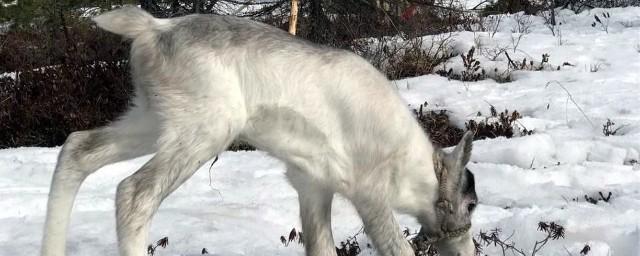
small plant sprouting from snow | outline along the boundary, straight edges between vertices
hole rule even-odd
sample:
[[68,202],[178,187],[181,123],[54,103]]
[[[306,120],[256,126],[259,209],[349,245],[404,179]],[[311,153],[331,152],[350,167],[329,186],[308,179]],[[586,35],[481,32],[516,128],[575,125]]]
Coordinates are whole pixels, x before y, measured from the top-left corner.
[[151,244],[147,247],[147,255],[150,256],[154,256],[157,248],[158,247],[166,248],[167,245],[168,247],[169,240],[168,242],[168,237],[165,237],[157,241],[155,245]]
[[600,63],[596,63],[594,64],[590,64],[589,67],[589,71],[592,73],[598,72],[599,71],[602,64]]
[[492,230],[489,232],[483,232],[481,231],[477,238],[485,248],[489,246],[498,247],[502,252],[502,256],[510,255],[533,256],[540,252],[549,241],[564,239],[565,231],[564,227],[554,222],[546,222],[540,221],[537,230],[547,235],[543,239],[535,241],[534,245],[530,252],[516,246],[515,242],[511,240],[512,235],[507,237],[504,237],[501,230],[497,228]]
[[[514,81],[510,73],[520,70],[529,71],[557,71],[561,69],[561,66],[555,66],[549,63],[550,55],[547,53],[542,54],[540,61],[535,61],[531,59],[524,58],[520,60],[511,57],[507,51],[513,48],[505,47],[499,47],[491,49],[484,47],[480,44],[476,44],[482,56],[494,61],[500,56],[504,54],[507,60],[507,66],[501,70],[497,67],[493,69],[493,72],[487,72],[482,66],[480,61],[474,57],[476,50],[475,46],[470,49],[466,55],[461,53],[462,62],[464,69],[461,71],[457,71],[452,68],[447,69],[446,66],[434,73],[452,80],[467,81],[474,82],[490,78],[499,83],[505,83]],[[569,62],[564,62],[563,66],[573,66]]]
[[467,55],[461,54],[462,59],[464,64],[465,70],[462,71],[462,77],[458,80],[467,81],[477,81],[486,78],[485,70],[480,68],[480,61],[474,58],[475,48],[474,46],[468,51]]
[[580,250],[580,255],[583,256],[588,255],[589,251],[590,253],[591,247],[587,244],[585,244],[585,245],[581,251]]
[[[502,230],[497,228],[487,232],[480,231],[478,235],[473,238],[476,256],[487,255],[482,252],[490,246],[497,247],[502,250],[502,256],[510,255],[533,256],[537,255],[550,241],[564,239],[565,233],[565,228],[555,222],[548,222],[540,221],[537,226],[537,230],[545,234],[544,238],[535,241],[530,252],[518,247],[512,239],[513,234],[507,237],[502,235]],[[436,248],[432,244],[420,243],[416,238],[419,232],[411,232],[409,228],[405,228],[403,231],[404,236],[412,246],[416,256],[438,256],[439,254]],[[337,256],[358,256],[363,250],[357,240],[358,236],[364,234],[362,227],[358,232],[340,243],[339,247],[336,247]],[[283,245],[287,246],[292,242],[297,241],[302,245],[302,233],[298,232],[293,228],[289,235],[289,241],[283,236],[279,237]],[[580,252],[580,255],[586,255],[590,250],[590,246],[586,245]],[[371,248],[370,243],[365,246]]]
[[483,80],[487,78],[485,70],[481,68],[479,59],[478,61],[474,56],[475,52],[475,47],[471,47],[467,54],[460,54],[463,62],[464,68],[459,74],[454,72],[453,68],[446,70],[446,68],[436,71],[436,73],[442,76],[446,77],[450,79],[464,81],[476,81]]
[[280,237],[280,240],[283,245],[288,246],[291,242],[295,242],[296,241],[300,244],[304,243],[303,242],[303,236],[302,232],[297,232],[295,228],[294,228],[289,232],[288,239],[283,236]]
[[622,126],[615,127],[616,124],[611,120],[609,119],[608,118],[605,124],[603,124],[603,130],[602,128],[603,135],[608,136],[612,136],[617,135],[620,129],[624,127]]
[[533,21],[530,15],[525,15],[521,13],[516,13],[518,14],[514,14],[514,20],[515,22],[512,28],[511,33],[511,43],[513,52],[515,53],[525,35],[529,34],[531,30],[530,29],[533,23]]
[[488,29],[487,29],[492,39],[495,35],[499,30],[502,20],[505,15],[497,14],[499,15],[492,15],[487,18],[487,25]]
[[513,61],[506,51],[505,53],[509,63],[509,68],[516,70],[540,71],[547,70],[559,70],[561,67],[554,67],[549,64],[549,59],[550,55],[546,53],[542,54],[541,60],[538,64],[532,60],[528,60],[524,57],[522,61]]
[[[340,242],[339,247],[336,247],[336,252],[338,256],[355,256],[361,253],[361,249],[360,245],[357,240],[357,236],[363,233],[365,229],[361,228],[357,233],[352,236],[348,237],[345,241]],[[294,227],[289,233],[288,239],[283,236],[279,237],[281,242],[286,248],[292,242],[296,242],[299,244],[303,244],[303,236],[302,232],[297,232]]]
[[354,256],[360,254],[361,250],[360,246],[357,240],[357,235],[361,234],[364,230],[362,228],[359,232],[343,241],[340,242],[340,246],[336,248],[337,256]]
[[594,20],[591,26],[595,28],[597,27],[599,29],[607,33],[608,35],[608,29],[610,21],[610,16],[609,12],[602,12],[601,16],[598,16],[596,13],[594,16]]
[[[584,195],[584,199],[586,203],[587,202],[596,205],[601,201],[607,203],[612,199],[613,192],[608,192],[606,197],[603,192],[599,191],[598,194],[598,196],[593,197],[589,195]],[[577,202],[581,201],[580,200],[580,198],[576,197],[577,198],[573,198],[572,201]]]

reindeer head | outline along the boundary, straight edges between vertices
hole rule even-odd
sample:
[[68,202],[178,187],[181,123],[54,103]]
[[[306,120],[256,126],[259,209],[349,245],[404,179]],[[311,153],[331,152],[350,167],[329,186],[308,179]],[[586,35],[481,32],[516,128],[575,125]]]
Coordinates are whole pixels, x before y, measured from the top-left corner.
[[466,167],[471,155],[473,133],[467,131],[459,143],[451,153],[446,153],[440,150],[435,150],[433,158],[434,168],[438,181],[438,199],[434,204],[435,214],[419,217],[419,220],[423,226],[420,232],[419,238],[428,243],[435,243],[442,255],[454,255],[469,256],[474,254],[474,246],[468,231],[471,225],[471,216],[477,204],[474,176]]

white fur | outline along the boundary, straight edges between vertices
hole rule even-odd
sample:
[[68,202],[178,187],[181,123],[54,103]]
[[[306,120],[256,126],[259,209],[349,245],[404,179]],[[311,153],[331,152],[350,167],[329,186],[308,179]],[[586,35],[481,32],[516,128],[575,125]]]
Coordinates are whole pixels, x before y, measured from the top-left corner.
[[[213,16],[191,16],[167,20],[155,19],[138,8],[128,7],[98,16],[95,20],[100,27],[133,39],[131,63],[136,89],[135,105],[119,120],[105,127],[71,134],[62,149],[51,185],[42,255],[65,256],[66,232],[75,195],[83,179],[103,165],[155,152],[155,156],[138,171],[120,183],[117,192],[117,226],[120,254],[124,256],[144,256],[150,222],[161,201],[184,182],[205,162],[222,151],[235,139],[245,140],[285,162],[289,181],[298,192],[307,255],[336,255],[331,230],[331,201],[334,193],[340,193],[352,202],[363,220],[366,231],[381,255],[413,255],[413,251],[401,233],[392,213],[393,209],[417,216],[433,216],[438,184],[432,160],[434,149],[423,131],[387,79],[365,60],[349,52],[319,47],[296,39],[269,26],[236,18]],[[463,248],[459,255],[471,255],[472,251]],[[166,31],[176,38],[159,37]],[[188,33],[208,29],[210,33]],[[469,246],[470,238],[462,242]]]

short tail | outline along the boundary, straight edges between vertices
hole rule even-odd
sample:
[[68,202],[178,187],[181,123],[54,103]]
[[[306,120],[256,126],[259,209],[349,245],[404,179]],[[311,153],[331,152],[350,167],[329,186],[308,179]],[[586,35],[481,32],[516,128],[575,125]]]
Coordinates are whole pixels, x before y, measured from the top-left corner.
[[127,38],[134,39],[143,33],[150,30],[158,25],[160,20],[153,17],[153,16],[142,9],[134,6],[124,6],[124,7],[104,13],[93,18],[93,20],[97,25],[99,27],[110,32],[121,35]]

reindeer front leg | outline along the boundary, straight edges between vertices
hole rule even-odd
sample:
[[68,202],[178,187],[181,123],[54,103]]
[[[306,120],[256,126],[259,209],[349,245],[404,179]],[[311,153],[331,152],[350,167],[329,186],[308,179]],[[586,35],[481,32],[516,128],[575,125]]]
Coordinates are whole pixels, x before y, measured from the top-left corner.
[[303,240],[307,256],[337,256],[331,228],[331,207],[334,192],[324,187],[321,184],[315,183],[298,169],[290,165],[287,169],[287,176],[289,180],[298,193],[303,235]]
[[413,256],[414,252],[411,246],[401,232],[393,213],[391,206],[386,200],[375,195],[370,194],[368,195],[360,195],[355,200],[351,199],[363,221],[365,233],[369,236],[378,251],[379,255],[386,256]]

